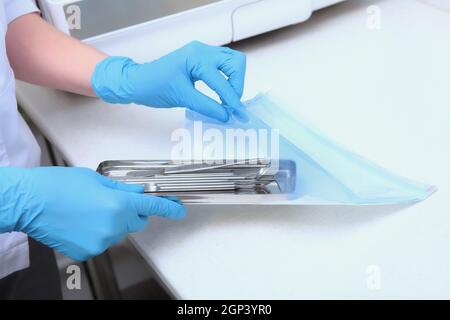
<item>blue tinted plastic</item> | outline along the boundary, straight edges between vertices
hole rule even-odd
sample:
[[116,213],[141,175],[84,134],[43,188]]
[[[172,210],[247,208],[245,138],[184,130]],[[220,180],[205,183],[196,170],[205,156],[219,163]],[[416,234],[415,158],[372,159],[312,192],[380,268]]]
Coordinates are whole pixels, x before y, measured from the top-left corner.
[[309,125],[289,115],[278,101],[268,94],[261,94],[246,102],[246,116],[232,116],[228,123],[223,124],[200,115],[191,111],[187,111],[188,127],[192,129],[193,121],[201,121],[204,129],[214,128],[223,131],[230,128],[237,129],[279,129],[279,159],[295,160],[297,167],[297,183],[296,191],[291,194],[291,199],[296,203],[301,204],[303,198],[314,199],[317,204],[325,203],[354,204],[360,205],[367,204],[393,204],[417,202],[425,199],[438,189],[433,186],[412,181],[398,176],[352,152],[344,148]]

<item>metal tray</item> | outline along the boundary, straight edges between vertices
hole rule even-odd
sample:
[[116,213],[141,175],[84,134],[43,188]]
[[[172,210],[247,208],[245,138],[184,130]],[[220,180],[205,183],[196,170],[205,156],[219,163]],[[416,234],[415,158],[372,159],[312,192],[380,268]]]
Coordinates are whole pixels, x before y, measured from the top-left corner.
[[267,204],[287,201],[296,188],[296,166],[294,161],[288,160],[271,161],[264,159],[247,160],[201,161],[172,161],[150,160],[130,161],[132,160],[105,161],[100,164],[97,170],[100,174],[115,180],[131,184],[140,184],[144,185],[146,193],[163,197],[176,197],[186,204]]

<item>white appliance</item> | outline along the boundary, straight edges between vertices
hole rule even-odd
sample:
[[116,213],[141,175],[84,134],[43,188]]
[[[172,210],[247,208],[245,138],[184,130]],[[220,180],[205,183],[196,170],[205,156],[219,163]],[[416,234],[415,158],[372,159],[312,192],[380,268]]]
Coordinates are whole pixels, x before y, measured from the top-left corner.
[[340,2],[345,0],[37,0],[45,18],[60,30],[93,45],[108,51],[107,43],[120,41],[124,43],[144,40],[156,47],[163,53],[174,49],[192,40],[204,41],[210,44],[221,45],[240,40],[283,27],[302,22],[308,19],[315,10]]

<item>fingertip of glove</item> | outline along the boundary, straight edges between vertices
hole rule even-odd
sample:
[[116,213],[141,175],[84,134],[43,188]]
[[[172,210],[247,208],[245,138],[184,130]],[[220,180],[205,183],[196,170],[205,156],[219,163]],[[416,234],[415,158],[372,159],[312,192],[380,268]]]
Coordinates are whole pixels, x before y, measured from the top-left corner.
[[229,121],[231,117],[230,113],[225,107],[221,106],[220,106],[217,111],[208,115],[207,113],[206,116],[214,119],[220,122],[225,123],[229,122]]
[[141,194],[145,192],[145,188],[144,185],[140,184],[132,184],[128,185],[130,187],[128,187],[131,192],[140,193],[141,193]]
[[171,214],[169,217],[170,219],[175,220],[182,220],[186,217],[187,213],[187,210],[185,206],[178,202],[171,201],[172,203],[172,207]]
[[225,123],[226,123],[230,121],[230,114],[226,111],[225,111],[220,119],[217,120],[224,122]]

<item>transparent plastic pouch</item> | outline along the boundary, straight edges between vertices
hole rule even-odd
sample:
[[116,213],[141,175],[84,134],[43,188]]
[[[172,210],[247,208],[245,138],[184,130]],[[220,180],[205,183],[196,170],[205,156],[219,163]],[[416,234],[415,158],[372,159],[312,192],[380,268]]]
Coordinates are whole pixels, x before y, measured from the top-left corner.
[[[399,176],[377,165],[346,149],[308,124],[291,115],[276,98],[268,94],[260,94],[254,98],[245,102],[246,110],[229,109],[230,121],[225,124],[216,121],[189,110],[187,112],[186,128],[193,132],[196,123],[202,123],[202,130],[218,130],[226,136],[226,130],[265,130],[277,133],[279,141],[273,148],[277,148],[276,158],[295,161],[297,170],[295,191],[290,194],[286,204],[334,204],[367,205],[399,204],[412,203],[424,200],[437,190],[434,186],[409,180]],[[228,155],[230,150],[225,150],[224,154]],[[255,154],[245,154],[250,158]]]

